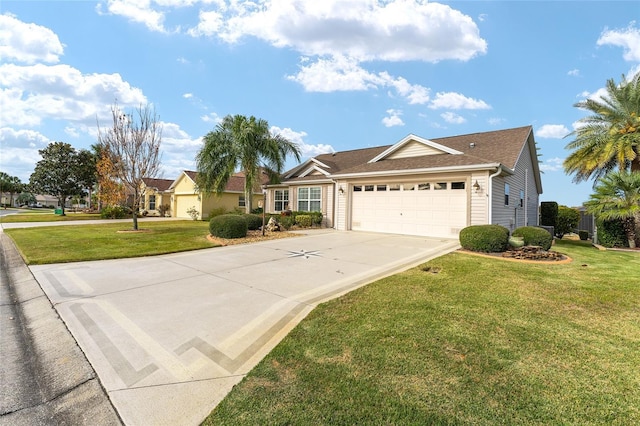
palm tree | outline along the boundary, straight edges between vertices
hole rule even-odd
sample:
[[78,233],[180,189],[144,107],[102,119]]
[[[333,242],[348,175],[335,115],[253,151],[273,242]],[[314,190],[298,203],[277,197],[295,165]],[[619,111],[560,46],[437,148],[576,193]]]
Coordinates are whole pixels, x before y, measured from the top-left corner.
[[569,143],[566,148],[574,151],[564,161],[565,171],[569,174],[575,174],[574,181],[578,182],[587,180],[593,177],[597,179],[616,169],[623,170],[640,171],[640,71],[631,80],[627,80],[623,74],[621,84],[616,84],[613,79],[607,80],[606,91],[606,96],[601,96],[599,100],[589,99],[577,103],[573,106],[589,111],[593,114],[579,120],[577,129],[569,135],[575,135],[575,140]]
[[203,146],[196,156],[199,189],[208,192],[214,191],[218,194],[224,192],[227,182],[237,169],[245,173],[245,207],[248,214],[252,209],[253,192],[260,183],[261,168],[269,174],[270,181],[274,182],[283,171],[287,155],[292,154],[299,163],[300,151],[297,145],[278,134],[274,135],[269,130],[268,122],[262,119],[240,115],[227,115],[216,127],[214,131],[208,133],[203,139]]
[[589,201],[585,203],[588,211],[601,219],[608,220],[617,219],[621,220],[631,249],[636,247],[635,240],[636,236],[635,225],[635,217],[640,211],[640,172],[615,171],[610,173],[603,178],[599,180],[594,189],[596,191],[590,197]]

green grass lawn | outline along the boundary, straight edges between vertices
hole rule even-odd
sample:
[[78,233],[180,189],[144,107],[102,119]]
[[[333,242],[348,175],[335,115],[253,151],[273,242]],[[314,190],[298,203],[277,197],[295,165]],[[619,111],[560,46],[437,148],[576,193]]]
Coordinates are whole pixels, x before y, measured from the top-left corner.
[[139,228],[147,232],[133,233],[121,233],[117,231],[131,230],[131,222],[123,222],[104,224],[41,227],[31,228],[5,229],[4,232],[14,240],[26,262],[31,265],[105,259],[122,258],[155,255],[214,247],[215,245],[207,240],[208,230],[208,223],[201,221],[172,221],[139,222]]
[[228,395],[204,423],[208,425],[317,424],[343,425],[456,424],[569,425],[640,424],[640,253],[600,251],[580,242],[561,241],[553,248],[574,258],[572,263],[560,265],[523,264],[454,252],[416,268],[376,282],[318,307],[303,321]]
[[17,210],[17,213],[0,217],[0,223],[38,222],[54,222],[80,220],[94,220],[101,219],[100,214],[76,213],[66,213],[65,216],[54,214],[54,210],[46,209],[39,209],[37,210]]

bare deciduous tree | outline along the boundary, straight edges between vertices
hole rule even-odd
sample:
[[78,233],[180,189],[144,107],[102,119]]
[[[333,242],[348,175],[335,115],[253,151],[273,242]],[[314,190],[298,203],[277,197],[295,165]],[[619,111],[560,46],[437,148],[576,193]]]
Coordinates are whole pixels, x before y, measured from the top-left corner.
[[102,130],[98,124],[98,136],[99,142],[110,158],[113,166],[113,176],[126,186],[131,195],[131,202],[133,222],[133,229],[138,230],[137,214],[141,199],[141,190],[143,178],[149,177],[156,178],[160,168],[160,148],[162,137],[162,126],[153,108],[148,105],[138,107],[134,113],[126,114],[120,109],[116,102],[111,109],[113,122],[111,127]]

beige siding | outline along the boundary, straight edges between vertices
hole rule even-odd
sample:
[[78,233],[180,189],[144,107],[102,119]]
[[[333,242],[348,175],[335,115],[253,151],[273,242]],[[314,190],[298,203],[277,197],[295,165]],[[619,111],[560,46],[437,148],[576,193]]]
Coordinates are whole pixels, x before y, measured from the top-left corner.
[[[488,179],[489,173],[485,171],[486,172],[476,172],[471,175],[470,184],[470,225],[480,225],[489,223],[488,212],[489,207],[488,186]],[[480,190],[474,190],[473,185],[477,182],[480,187]]]
[[419,142],[411,141],[406,144],[386,158],[391,159],[395,159],[412,157],[428,155],[432,155],[443,154],[443,151],[438,150]]
[[347,181],[342,180],[337,182],[337,188],[343,188],[343,193],[340,193],[339,189],[338,189],[336,197],[336,204],[337,202],[336,213],[335,228],[339,230],[346,230],[350,229],[347,225],[351,220],[347,217],[348,205],[350,205],[350,196],[351,192],[350,187]]

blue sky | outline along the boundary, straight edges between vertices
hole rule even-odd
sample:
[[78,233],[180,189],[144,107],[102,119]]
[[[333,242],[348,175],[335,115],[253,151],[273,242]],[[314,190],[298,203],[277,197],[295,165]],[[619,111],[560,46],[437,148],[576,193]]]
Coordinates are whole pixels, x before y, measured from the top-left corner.
[[392,144],[411,133],[428,139],[528,125],[532,125],[540,151],[544,193],[540,199],[576,207],[589,198],[591,183],[575,184],[561,169],[569,134],[584,113],[572,105],[585,98],[600,96],[606,80],[640,72],[640,5],[634,1],[494,1],[456,1],[435,3],[417,0],[284,1],[170,0],[38,1],[2,0],[0,6],[0,169],[27,182],[42,148],[52,141],[64,141],[80,149],[96,142],[96,122],[108,126],[110,109],[115,100],[129,112],[143,102],[153,104],[163,124],[163,176],[172,180],[184,169],[195,169],[194,158],[206,133],[214,129],[219,119],[229,114],[253,115],[267,120],[274,130],[299,143],[305,158],[326,152]]

